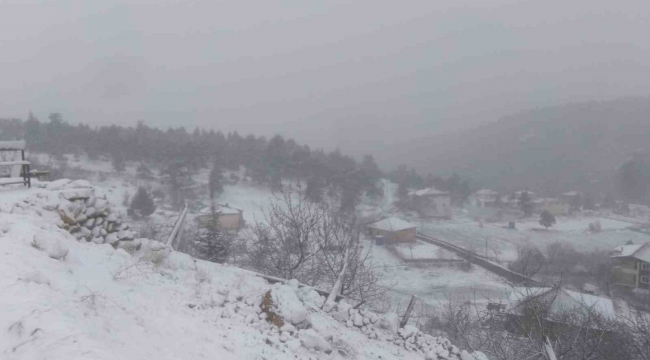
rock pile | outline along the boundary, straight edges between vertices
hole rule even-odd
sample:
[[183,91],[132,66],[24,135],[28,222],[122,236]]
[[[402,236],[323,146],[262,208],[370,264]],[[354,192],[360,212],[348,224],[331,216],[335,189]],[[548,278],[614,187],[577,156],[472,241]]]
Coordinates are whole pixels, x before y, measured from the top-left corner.
[[120,214],[113,212],[110,204],[105,196],[97,196],[93,187],[85,180],[71,181],[67,179],[61,179],[48,184],[46,188],[58,193],[58,199],[51,199],[49,203],[44,206],[45,210],[58,211],[61,221],[58,225],[69,232],[79,241],[86,241],[100,244],[107,243],[117,248],[137,248],[138,244],[134,237],[135,233],[129,229],[129,225],[123,222]]
[[[399,317],[393,313],[378,315],[370,311],[362,309],[355,309],[350,305],[342,301],[328,314],[321,314],[330,316],[337,321],[346,324],[347,328],[357,329],[368,338],[391,343],[409,352],[416,353],[428,360],[479,360],[486,359],[482,353],[471,354],[451,344],[449,340],[441,337],[435,337],[421,332],[418,328],[408,325],[399,329]],[[312,289],[306,288],[298,288],[297,281],[293,280],[284,285],[276,284],[265,297],[273,300],[273,312],[282,316],[283,321],[282,326],[270,326],[266,329],[267,341],[274,344],[290,346],[296,346],[299,342],[303,347],[327,353],[331,352],[336,347],[337,339],[330,333],[320,332],[316,322],[312,323],[312,317],[319,313],[325,313],[320,308],[326,299]],[[256,322],[266,318],[268,311],[258,312],[260,317],[255,319]]]

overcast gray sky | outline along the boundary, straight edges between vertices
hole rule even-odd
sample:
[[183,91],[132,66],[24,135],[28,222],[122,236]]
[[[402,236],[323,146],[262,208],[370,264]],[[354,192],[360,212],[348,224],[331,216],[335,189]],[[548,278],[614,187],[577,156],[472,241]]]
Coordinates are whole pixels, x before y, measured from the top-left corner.
[[515,1],[503,0],[359,0],[353,1],[323,0],[197,1],[57,0],[53,1],[3,0],[0,4],[0,117],[25,117],[30,109],[42,119],[55,110],[72,122],[134,124],[139,118],[154,126],[202,126],[262,135],[283,134],[316,147],[339,147],[352,154],[387,152],[392,143],[472,126],[521,109],[579,101],[650,95],[650,1],[574,0]]

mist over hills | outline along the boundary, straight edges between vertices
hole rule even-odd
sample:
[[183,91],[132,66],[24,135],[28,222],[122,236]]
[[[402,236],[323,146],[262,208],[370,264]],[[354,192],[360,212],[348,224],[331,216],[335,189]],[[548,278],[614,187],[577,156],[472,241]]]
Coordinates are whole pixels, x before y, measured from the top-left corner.
[[413,166],[422,173],[445,175],[455,172],[472,179],[475,187],[489,187],[505,192],[524,188],[550,195],[574,189],[608,192],[616,191],[616,173],[619,166],[635,152],[645,152],[650,144],[650,98],[623,98],[609,101],[580,103],[536,109],[507,116],[497,121],[465,131],[443,136],[433,136],[393,147],[392,157],[408,159],[407,164]]

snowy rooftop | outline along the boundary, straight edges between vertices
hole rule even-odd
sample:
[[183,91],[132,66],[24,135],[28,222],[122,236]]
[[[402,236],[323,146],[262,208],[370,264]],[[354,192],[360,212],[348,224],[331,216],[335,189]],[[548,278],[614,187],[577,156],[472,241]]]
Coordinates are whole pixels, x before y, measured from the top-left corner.
[[407,229],[416,228],[416,226],[404,220],[394,217],[391,217],[366,225],[370,228],[386,231],[398,231]]
[[409,195],[422,196],[433,196],[448,195],[448,193],[443,191],[438,190],[432,187],[431,188],[427,188],[419,190],[411,191],[408,193]]
[[474,194],[481,195],[487,195],[494,196],[499,194],[495,191],[488,189],[483,189],[476,191],[476,193]]
[[616,316],[612,300],[608,298],[587,294],[565,289],[560,289],[557,294],[552,294],[553,288],[539,287],[533,287],[529,288],[514,288],[511,292],[508,301],[508,307],[511,312],[524,302],[533,298],[540,298],[548,296],[554,300],[551,306],[552,312],[557,313],[563,311],[570,311],[583,308],[592,310],[607,318],[611,318]]
[[[236,215],[240,214],[240,210],[228,207],[217,207],[216,211],[220,214],[227,215]],[[208,215],[212,212],[210,207],[206,207],[199,212],[200,215]]]
[[635,244],[629,245],[619,246],[615,248],[612,257],[632,257],[646,262],[650,262],[650,246],[647,244]]

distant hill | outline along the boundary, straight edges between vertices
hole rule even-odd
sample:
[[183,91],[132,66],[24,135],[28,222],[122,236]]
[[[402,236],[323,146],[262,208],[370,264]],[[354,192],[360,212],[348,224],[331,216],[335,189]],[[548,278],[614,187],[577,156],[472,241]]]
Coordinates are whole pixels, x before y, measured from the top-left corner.
[[[413,160],[412,164],[422,173],[446,174],[457,172],[462,176],[470,176],[477,186],[485,186],[504,191],[525,188],[543,193],[552,194],[573,189],[601,191],[616,191],[616,169],[636,151],[647,151],[650,147],[650,98],[626,98],[604,102],[592,102],[537,109],[505,117],[495,122],[452,135],[433,137],[397,147],[396,151]],[[418,155],[409,150],[418,149],[424,150]]]

